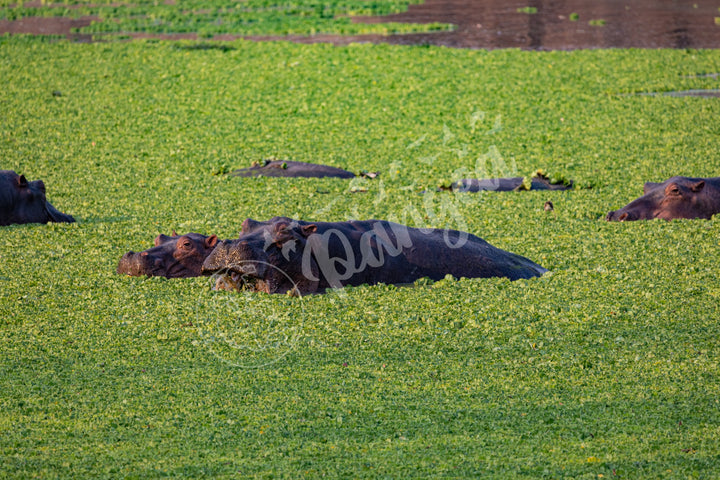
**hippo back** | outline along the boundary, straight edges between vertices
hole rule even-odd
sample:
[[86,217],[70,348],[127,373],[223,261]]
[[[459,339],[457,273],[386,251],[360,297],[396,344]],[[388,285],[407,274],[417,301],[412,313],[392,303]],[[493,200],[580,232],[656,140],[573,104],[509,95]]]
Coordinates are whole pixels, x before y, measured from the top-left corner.
[[271,177],[293,177],[318,178],[323,177],[346,178],[352,178],[356,176],[353,173],[339,168],[323,165],[292,161],[284,161],[276,160],[267,162],[262,165],[256,165],[248,168],[236,170],[231,174],[232,176],[247,177],[256,177],[260,176]]

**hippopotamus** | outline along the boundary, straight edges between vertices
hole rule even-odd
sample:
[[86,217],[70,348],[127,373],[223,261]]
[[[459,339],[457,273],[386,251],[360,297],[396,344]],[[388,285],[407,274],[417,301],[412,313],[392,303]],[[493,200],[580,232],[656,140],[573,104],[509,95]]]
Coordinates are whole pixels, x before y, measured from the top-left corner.
[[248,177],[266,176],[264,177],[320,177],[351,178],[356,177],[354,173],[339,168],[323,165],[294,161],[272,160],[267,160],[260,164],[254,165],[248,168],[236,170],[230,174],[233,176]]
[[[467,192],[490,191],[519,191],[528,189],[523,177],[514,177],[510,178],[502,178],[480,179],[469,178],[460,180],[450,185],[453,191]],[[562,181],[558,182],[551,182],[549,178],[542,174],[538,173],[531,178],[531,185],[529,190],[566,190],[572,188],[572,180],[567,183]]]
[[28,181],[24,175],[19,175],[13,170],[0,170],[0,226],[15,224],[61,222],[71,223],[75,221],[73,217],[60,212],[46,200],[46,189],[42,180]]
[[126,274],[132,276],[161,276],[169,278],[181,278],[196,277],[201,275],[201,266],[206,258],[216,246],[218,239],[216,235],[208,236],[193,232],[182,235],[173,232],[171,236],[160,234],[154,240],[155,247],[136,253],[132,251],[128,252],[120,259],[117,269],[117,274]]
[[709,219],[716,213],[720,212],[720,177],[699,178],[675,176],[661,183],[648,182],[644,184],[644,195],[618,210],[609,212],[605,219],[609,221],[624,221],[643,220],[659,218],[664,220],[705,218]]
[[227,284],[234,286],[242,285],[247,289],[269,293],[286,293],[297,294],[320,293],[329,288],[367,284],[407,284],[424,277],[439,281],[449,275],[456,277],[506,277],[512,280],[542,276],[547,270],[524,257],[502,250],[471,234],[455,230],[419,229],[382,220],[374,220],[339,222],[314,222],[300,221],[285,217],[275,217],[263,222],[247,219],[243,222],[243,229],[238,239],[221,241],[202,265],[203,274],[229,277]]

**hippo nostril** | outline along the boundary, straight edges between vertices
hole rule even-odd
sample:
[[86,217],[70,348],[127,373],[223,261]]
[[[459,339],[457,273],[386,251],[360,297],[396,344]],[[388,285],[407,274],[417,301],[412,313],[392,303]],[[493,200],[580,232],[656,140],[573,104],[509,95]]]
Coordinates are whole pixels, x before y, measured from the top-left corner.
[[606,216],[606,221],[612,221],[615,211],[610,211]]

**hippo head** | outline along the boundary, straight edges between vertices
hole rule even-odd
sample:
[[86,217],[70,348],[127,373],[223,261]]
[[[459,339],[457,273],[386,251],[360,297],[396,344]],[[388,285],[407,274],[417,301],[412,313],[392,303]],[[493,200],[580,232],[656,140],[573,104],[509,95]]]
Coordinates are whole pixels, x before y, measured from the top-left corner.
[[174,231],[172,236],[160,235],[156,237],[154,241],[155,247],[141,252],[136,253],[131,251],[127,253],[120,259],[117,269],[117,274],[125,274],[133,276],[161,276],[169,278],[184,278],[200,276],[203,262],[219,241],[215,235],[207,236],[197,233],[190,233],[183,235],[177,235]]
[[46,191],[44,183],[40,180],[28,181],[24,175],[19,175],[15,172],[10,170],[0,170],[0,225],[35,223],[62,222],[71,223],[75,221],[72,216],[61,213],[46,200]]
[[316,231],[316,226],[305,222],[299,222],[283,217],[277,217],[267,222],[258,222],[248,218],[243,224],[243,230],[238,239],[220,242],[203,264],[202,271],[204,275],[216,275],[220,278],[216,287],[224,288],[245,289],[270,293],[292,293],[303,294],[318,291],[318,269],[313,259],[303,254],[308,236]]
[[609,212],[605,219],[609,221],[628,221],[653,219],[657,218],[667,220],[678,219],[711,218],[713,214],[720,211],[720,183],[718,178],[695,178],[675,176],[662,183],[647,182],[644,186],[644,195],[618,210]]

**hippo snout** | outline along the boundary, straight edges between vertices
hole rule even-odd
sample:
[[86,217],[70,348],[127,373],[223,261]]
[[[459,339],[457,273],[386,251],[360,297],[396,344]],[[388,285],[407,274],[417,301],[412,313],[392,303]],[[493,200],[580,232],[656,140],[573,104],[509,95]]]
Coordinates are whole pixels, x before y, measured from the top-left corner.
[[116,270],[118,274],[123,274],[133,276],[145,275],[147,271],[140,255],[132,251],[129,251],[121,257]]
[[225,240],[218,243],[216,247],[204,261],[201,268],[202,275],[213,275],[223,271],[230,271],[257,276],[262,276],[265,270],[259,263],[258,259],[254,257],[245,240]]
[[227,256],[228,249],[231,242],[227,240],[218,243],[216,247],[204,261],[201,267],[201,275],[212,275],[225,267],[225,259]]
[[133,270],[132,265],[132,259],[136,252],[130,251],[122,256],[118,264],[116,272],[119,274],[133,275],[132,270]]
[[206,276],[211,275],[212,275],[220,269],[218,268],[211,264],[208,264],[206,260],[201,267],[201,274]]

